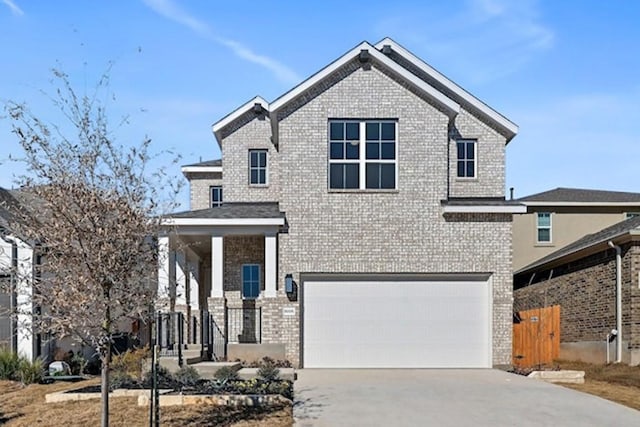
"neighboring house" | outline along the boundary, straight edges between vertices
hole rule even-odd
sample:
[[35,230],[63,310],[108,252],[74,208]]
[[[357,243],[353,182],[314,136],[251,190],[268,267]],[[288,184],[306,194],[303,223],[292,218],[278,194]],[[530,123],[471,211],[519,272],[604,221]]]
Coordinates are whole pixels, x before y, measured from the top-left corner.
[[[617,359],[633,365],[640,364],[640,217],[633,217],[581,238],[558,250],[516,271],[514,275],[514,309],[521,310],[556,305],[560,305],[560,359],[581,360],[594,363],[605,363],[608,348],[611,362]],[[622,218],[622,213],[618,211],[607,214]],[[612,329],[618,329],[618,336],[610,336]],[[623,193],[625,198],[632,198],[633,194]],[[615,197],[621,203],[622,197]],[[617,261],[618,249],[621,253]],[[613,342],[608,346],[607,339]]]
[[29,314],[31,310],[29,298],[34,271],[34,256],[32,247],[27,243],[11,232],[10,224],[18,219],[15,214],[19,206],[19,202],[10,191],[0,188],[0,347],[9,348],[32,360],[42,354],[41,342],[31,327]]
[[572,243],[586,235],[595,232],[633,216],[640,215],[640,193],[567,188],[557,188],[552,190],[517,199],[521,203],[527,207],[527,213],[513,216],[513,268],[514,272]]
[[300,367],[486,367],[511,364],[512,306],[511,235],[513,212],[525,212],[521,205],[505,200],[505,145],[517,134],[517,126],[389,38],[373,45],[365,41],[271,103],[255,98],[212,125],[223,159],[186,166],[182,170],[191,183],[191,210],[171,215],[166,221],[167,233],[160,237],[159,295],[166,308],[187,312],[189,342],[198,341],[199,314],[208,312],[226,338],[228,359],[268,356],[286,359]]

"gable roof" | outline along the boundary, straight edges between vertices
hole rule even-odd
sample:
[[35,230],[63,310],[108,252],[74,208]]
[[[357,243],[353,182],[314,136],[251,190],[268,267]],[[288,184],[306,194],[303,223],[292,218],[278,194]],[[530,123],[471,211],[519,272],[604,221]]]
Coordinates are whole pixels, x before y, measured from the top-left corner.
[[476,97],[438,71],[418,57],[390,38],[386,37],[374,46],[382,51],[387,45],[402,58],[410,62],[416,69],[417,75],[441,89],[450,97],[457,102],[466,104],[498,125],[504,133],[508,143],[517,133],[519,129],[517,125]]
[[572,255],[579,255],[583,256],[601,250],[606,249],[609,241],[614,241],[624,236],[640,236],[640,215],[623,221],[603,229],[595,233],[589,234],[562,248],[522,268],[514,273],[514,275],[530,272],[544,268],[551,267],[558,264],[561,264],[564,259],[568,258]]
[[516,200],[527,205],[547,205],[551,204],[558,205],[601,205],[624,204],[635,204],[640,206],[640,193],[586,189],[570,188],[564,188],[560,187],[555,189],[535,194],[518,199]]
[[[377,44],[373,45],[365,41],[359,44],[319,71],[269,104],[262,98],[258,96],[244,104],[214,124],[212,130],[219,144],[221,144],[223,129],[252,109],[258,103],[269,115],[272,128],[274,146],[278,144],[278,127],[277,112],[304,93],[322,82],[331,75],[366,51],[367,60],[381,65],[398,76],[435,103],[450,117],[455,117],[460,111],[460,100],[472,106],[474,110],[485,116],[500,131],[505,135],[507,143],[514,137],[518,130],[516,125],[479,100],[389,38],[385,38]],[[420,69],[423,74],[431,77],[431,81],[412,71],[381,51],[385,45],[391,45],[394,50],[412,64]],[[434,87],[433,82],[437,82],[440,87]]]
[[179,226],[198,225],[285,225],[285,214],[279,210],[279,202],[233,202],[231,203],[224,203],[217,207],[195,210],[179,212],[169,215],[163,221],[163,225],[175,225]]

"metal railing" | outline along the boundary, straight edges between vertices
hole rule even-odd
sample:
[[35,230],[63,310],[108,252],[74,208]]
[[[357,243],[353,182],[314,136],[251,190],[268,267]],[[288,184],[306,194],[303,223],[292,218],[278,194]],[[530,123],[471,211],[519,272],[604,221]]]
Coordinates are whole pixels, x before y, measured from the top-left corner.
[[226,360],[226,337],[216,323],[212,315],[207,311],[201,311],[201,328],[200,332],[202,348],[201,355],[202,359],[217,361],[222,361]]
[[253,308],[244,307],[242,308],[226,308],[226,314],[228,341],[230,343],[261,343],[262,327],[262,312],[261,307]]
[[158,312],[156,316],[155,329],[156,343],[159,347],[161,356],[178,357],[178,362],[179,366],[183,366],[183,356],[182,352],[185,342],[185,318],[183,313],[179,312],[162,313]]

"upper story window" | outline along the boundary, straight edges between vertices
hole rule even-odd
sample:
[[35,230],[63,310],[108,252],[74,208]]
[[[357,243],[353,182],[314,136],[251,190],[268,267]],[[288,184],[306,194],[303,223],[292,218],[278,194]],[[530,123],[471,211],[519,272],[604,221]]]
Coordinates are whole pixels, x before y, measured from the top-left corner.
[[550,243],[552,238],[551,231],[551,213],[545,212],[538,212],[536,222],[537,236],[537,243]]
[[245,299],[255,299],[259,296],[260,288],[260,266],[257,264],[243,264],[242,267],[242,297]]
[[267,150],[263,149],[253,149],[249,151],[249,185],[267,185]]
[[222,186],[211,186],[210,189],[210,206],[213,207],[217,207],[222,205],[223,199],[223,195]]
[[395,189],[397,173],[397,122],[390,120],[369,120],[365,121],[331,120],[329,124],[329,189]]
[[456,142],[457,146],[457,177],[462,178],[476,178],[476,146],[477,140],[459,140]]

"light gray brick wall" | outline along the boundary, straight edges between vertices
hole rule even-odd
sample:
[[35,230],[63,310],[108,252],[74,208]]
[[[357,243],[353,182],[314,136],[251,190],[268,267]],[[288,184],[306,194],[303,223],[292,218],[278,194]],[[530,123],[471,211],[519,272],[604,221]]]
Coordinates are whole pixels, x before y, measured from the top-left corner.
[[[271,142],[271,129],[269,119],[263,116],[257,116],[251,111],[246,114],[254,116],[248,122],[225,138],[222,143],[223,163],[224,170],[223,187],[225,201],[234,202],[242,202],[277,201],[279,194],[279,174],[278,161],[279,155]],[[250,149],[267,149],[268,175],[266,186],[255,186],[249,185],[249,157],[248,153]]]
[[205,209],[210,207],[210,187],[215,186],[222,185],[222,173],[192,173],[188,176],[190,189],[190,209],[192,210]]
[[[456,118],[454,125],[450,132],[450,149],[449,153],[451,166],[450,171],[450,197],[504,197],[505,181],[505,147],[506,139],[463,108]],[[476,148],[477,173],[475,178],[457,178],[457,148],[456,143],[457,139],[477,139]]]
[[[288,234],[279,234],[278,298],[268,301],[269,316],[263,327],[263,342],[286,342],[288,358],[295,364],[300,361],[299,301],[290,302],[282,290],[285,274],[292,273],[297,282],[303,272],[344,273],[379,272],[418,273],[441,272],[491,272],[493,292],[493,362],[497,365],[510,363],[512,315],[511,242],[511,215],[449,215],[445,218],[440,202],[447,197],[448,152],[451,148],[448,117],[428,102],[412,93],[375,67],[368,70],[353,66],[350,73],[337,73],[337,78],[325,85],[325,91],[301,100],[297,108],[283,116],[280,123],[280,147],[277,156],[269,141],[270,131],[268,121],[252,120],[223,141],[225,200],[279,200],[289,225]],[[332,192],[327,189],[327,123],[329,118],[394,118],[398,120],[398,177],[397,190],[386,192]],[[473,189],[457,188],[457,195],[493,196],[502,195],[504,182],[504,147],[491,151],[501,137],[467,117],[461,117],[457,125],[465,134],[475,132],[486,144],[487,171],[495,165],[495,176],[491,181],[486,171]],[[247,186],[247,151],[248,147],[269,148],[271,172],[278,166],[282,188],[275,186],[254,191]],[[297,315],[294,320],[282,316],[282,308],[287,306],[295,307]]]

